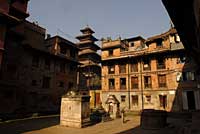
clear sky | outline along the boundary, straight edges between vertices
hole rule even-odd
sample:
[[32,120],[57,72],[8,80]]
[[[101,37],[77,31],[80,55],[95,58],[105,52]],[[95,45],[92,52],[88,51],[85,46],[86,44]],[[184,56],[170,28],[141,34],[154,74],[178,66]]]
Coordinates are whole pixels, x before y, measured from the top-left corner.
[[27,20],[38,22],[39,25],[47,29],[47,32],[53,35],[57,34],[70,40],[74,40],[75,36],[80,35],[80,29],[88,25],[95,31],[95,36],[99,39],[108,37],[112,37],[114,39],[120,36],[123,38],[127,38],[141,35],[145,38],[151,37],[151,36],[162,33],[168,30],[170,26],[170,20],[168,15],[161,1],[162,0],[30,0],[29,5],[28,11],[31,16]]

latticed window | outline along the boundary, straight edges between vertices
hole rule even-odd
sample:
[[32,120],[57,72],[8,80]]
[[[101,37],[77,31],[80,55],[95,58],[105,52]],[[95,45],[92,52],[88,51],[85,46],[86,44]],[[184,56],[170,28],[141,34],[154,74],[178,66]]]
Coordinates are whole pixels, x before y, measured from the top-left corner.
[[109,79],[109,89],[111,90],[115,89],[115,79]]
[[132,105],[134,106],[138,106],[138,95],[132,95]]
[[120,65],[119,66],[119,73],[126,73],[126,65],[124,64]]
[[39,67],[39,56],[33,56],[32,61],[32,66],[37,67]]
[[138,89],[138,77],[131,77],[131,88],[134,89]]
[[31,86],[32,85],[33,86],[37,86],[37,80],[32,80]]
[[108,49],[108,54],[109,56],[113,56],[113,50],[111,48],[109,51]]
[[62,81],[60,81],[58,86],[60,87],[64,87],[64,82]]
[[50,59],[46,58],[45,59],[45,69],[51,70],[50,69]]
[[165,60],[163,58],[159,58],[157,61],[157,69],[165,69]]
[[151,88],[152,87],[151,80],[151,76],[144,76],[144,87],[147,88]]
[[43,80],[43,82],[42,87],[45,88],[50,88],[50,77],[45,77],[44,75]]
[[166,83],[166,75],[158,75],[158,81],[159,87],[166,87],[167,86]]
[[125,102],[126,101],[126,97],[127,96],[123,95],[121,97],[121,102]]
[[182,75],[182,80],[185,81],[195,80],[195,73],[193,72],[188,71],[190,72],[183,72]]
[[122,90],[126,89],[126,78],[120,78],[120,89]]
[[151,70],[150,60],[147,58],[143,60],[143,70],[147,71],[145,70]]
[[108,73],[110,74],[114,74],[115,72],[115,66],[113,65],[109,66],[108,67]]
[[145,102],[147,103],[151,103],[151,95],[146,95],[145,98]]
[[75,58],[76,54],[75,50],[74,49],[70,49],[70,57]]
[[162,47],[163,46],[162,39],[160,39],[156,41],[157,48],[158,47]]
[[67,53],[67,48],[63,46],[60,46],[60,53],[66,55]]
[[164,108],[164,110],[167,106],[167,96],[165,95],[159,95],[160,107]]
[[138,72],[138,64],[136,63],[132,63],[131,66],[131,72]]
[[65,73],[65,63],[61,63],[60,66],[60,72]]
[[73,82],[69,82],[68,84],[68,88],[69,90],[73,88],[74,87],[74,83]]

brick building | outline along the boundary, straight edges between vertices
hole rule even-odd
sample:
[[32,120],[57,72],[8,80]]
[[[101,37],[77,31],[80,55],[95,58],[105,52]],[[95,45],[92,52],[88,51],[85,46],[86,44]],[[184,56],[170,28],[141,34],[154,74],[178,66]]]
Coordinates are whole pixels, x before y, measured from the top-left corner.
[[[199,47],[200,49],[200,1],[198,0],[187,1],[173,0],[162,0],[163,4],[165,7],[168,13],[176,28],[178,33],[180,36],[187,53],[189,53],[198,64],[200,63],[200,60],[198,55],[200,54]],[[181,2],[181,7],[180,5]]]
[[[0,67],[1,69],[2,60],[5,47],[5,43],[7,31],[11,28],[22,22],[23,20],[29,16],[29,14],[27,12],[27,8],[28,0],[9,0],[11,1],[5,0],[1,0],[0,3],[0,37]],[[18,30],[19,33],[19,29],[15,29]]]
[[151,37],[146,40],[139,36],[123,40],[120,38],[116,40],[106,39],[102,40],[102,102],[104,106],[108,111],[114,109],[111,107],[115,104],[110,103],[106,103],[110,97],[114,95],[120,104],[119,105],[120,108],[124,108],[135,111],[139,111],[142,109],[164,109],[168,111],[196,110],[200,109],[199,98],[199,91],[197,90],[199,86],[196,80],[196,73],[197,67],[192,59],[188,57],[177,33],[175,29],[171,28],[170,30],[162,34]]
[[78,54],[79,60],[79,61],[81,64],[79,67],[79,88],[83,94],[88,94],[91,96],[90,100],[91,108],[94,108],[100,104],[101,100],[100,101],[101,95],[101,85],[100,81],[101,77],[101,67],[99,63],[101,62],[101,57],[98,53],[98,50],[100,50],[100,48],[95,42],[99,40],[92,35],[95,33],[89,26],[85,27],[86,28],[79,30],[83,33],[82,34],[76,37],[79,41],[77,44],[77,45],[79,48],[80,49]]
[[[1,63],[0,86],[0,106],[0,117],[6,117],[6,115],[17,115],[19,114],[24,116],[29,113],[48,112],[58,112],[60,109],[60,103],[62,95],[65,94],[74,87],[76,87],[77,81],[78,54],[78,49],[75,44],[59,36],[50,37],[46,38],[46,30],[34,23],[29,22],[23,19],[27,16],[26,12],[25,7],[22,6],[27,6],[27,1],[21,0],[16,1],[12,1],[10,11],[8,13],[4,12],[0,12],[1,14],[1,24],[0,29],[1,33],[0,42],[2,59]],[[1,2],[0,11],[2,11],[8,3],[5,2],[3,8]],[[18,9],[18,7],[20,11],[14,11]],[[17,7],[11,7],[15,5]],[[14,8],[13,11],[11,9]],[[15,20],[13,23],[13,19]]]

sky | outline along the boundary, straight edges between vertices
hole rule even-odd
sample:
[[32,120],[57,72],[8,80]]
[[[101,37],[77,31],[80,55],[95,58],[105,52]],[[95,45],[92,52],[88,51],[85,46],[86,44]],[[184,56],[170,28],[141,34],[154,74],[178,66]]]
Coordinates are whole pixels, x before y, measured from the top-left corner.
[[75,39],[76,36],[81,34],[79,30],[89,25],[95,32],[94,36],[99,39],[103,38],[110,37],[114,39],[118,38],[119,36],[123,39],[137,36],[141,36],[147,38],[155,35],[160,34],[166,31],[170,28],[170,19],[161,1],[162,0],[30,0],[29,2],[28,11],[31,16],[27,19],[32,22],[36,22],[47,30],[47,32],[53,36],[57,34],[69,40],[77,42]]

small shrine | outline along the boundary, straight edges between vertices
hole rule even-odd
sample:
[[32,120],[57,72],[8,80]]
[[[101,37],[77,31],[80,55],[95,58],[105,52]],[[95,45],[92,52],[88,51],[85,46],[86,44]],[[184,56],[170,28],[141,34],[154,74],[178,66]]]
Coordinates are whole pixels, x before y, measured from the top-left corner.
[[72,127],[81,128],[89,124],[90,122],[90,96],[86,95],[81,95],[74,91],[70,91],[70,92],[66,94],[66,95],[62,97],[61,104],[60,124],[60,126]]

